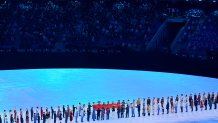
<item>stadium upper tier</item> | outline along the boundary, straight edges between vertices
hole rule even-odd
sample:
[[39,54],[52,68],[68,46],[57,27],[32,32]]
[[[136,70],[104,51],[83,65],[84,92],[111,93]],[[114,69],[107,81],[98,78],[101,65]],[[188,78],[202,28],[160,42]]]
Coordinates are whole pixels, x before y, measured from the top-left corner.
[[[141,51],[145,49],[155,37],[157,33],[164,24],[170,18],[181,18],[186,19],[187,24],[184,25],[184,31],[180,34],[184,34],[179,37],[179,41],[174,43],[174,38],[168,38],[173,41],[167,41],[175,45],[179,42],[178,49],[182,49],[187,52],[191,51],[200,52],[194,49],[204,49],[203,52],[212,51],[216,51],[218,46],[218,38],[217,40],[218,31],[216,28],[218,17],[217,11],[218,7],[211,7],[211,9],[205,9],[207,5],[183,7],[176,5],[176,3],[156,0],[81,0],[51,1],[47,0],[42,2],[34,0],[14,1],[5,0],[0,2],[0,51],[11,49],[21,50],[32,49],[30,50],[47,49],[49,50],[54,49],[63,50],[81,47],[123,48],[130,49],[136,51]],[[210,2],[216,4],[216,1]],[[198,1],[202,3],[206,1]],[[191,2],[190,0],[185,2]]]

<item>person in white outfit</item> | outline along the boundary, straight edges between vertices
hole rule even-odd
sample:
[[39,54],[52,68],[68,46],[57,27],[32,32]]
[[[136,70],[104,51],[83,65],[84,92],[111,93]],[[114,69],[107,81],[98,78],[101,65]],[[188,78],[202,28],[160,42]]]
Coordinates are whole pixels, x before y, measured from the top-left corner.
[[185,100],[185,104],[186,112],[188,112],[188,105],[189,105],[188,101],[189,99],[187,95],[186,94]]
[[135,106],[136,108],[135,104],[135,100],[134,99],[132,104],[131,102],[131,107],[132,117],[135,117]]
[[81,112],[82,106],[81,108],[81,103],[79,103],[78,107],[77,107],[79,115],[80,116],[81,116]]
[[174,103],[175,109],[175,113],[177,113],[178,106],[178,102],[176,98]]
[[76,123],[78,122],[79,112],[77,108],[75,108],[75,115],[76,121],[75,119]]
[[81,108],[81,113],[80,111],[81,115],[81,122],[85,122],[83,120],[85,116],[86,110],[85,103]]
[[156,101],[155,97],[153,97],[152,104],[152,115],[156,114],[155,113],[155,111],[156,107],[155,109]]

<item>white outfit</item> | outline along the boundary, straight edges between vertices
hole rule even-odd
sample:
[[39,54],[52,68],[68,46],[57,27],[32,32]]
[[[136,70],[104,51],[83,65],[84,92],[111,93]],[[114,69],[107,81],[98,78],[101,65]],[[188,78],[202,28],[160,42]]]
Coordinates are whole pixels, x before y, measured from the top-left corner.
[[183,107],[183,96],[181,96],[180,99],[180,107]]
[[152,114],[155,114],[155,112],[156,106],[155,108],[156,100],[154,98],[152,101]]

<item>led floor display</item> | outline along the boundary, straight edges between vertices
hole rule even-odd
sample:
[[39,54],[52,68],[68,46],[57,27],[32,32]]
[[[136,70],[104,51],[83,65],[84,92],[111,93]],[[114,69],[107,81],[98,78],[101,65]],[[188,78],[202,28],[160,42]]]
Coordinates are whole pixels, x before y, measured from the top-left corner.
[[101,101],[101,102],[122,100],[142,98],[153,97],[161,97],[174,96],[178,95],[183,94],[210,92],[218,93],[218,79],[212,78],[178,74],[155,72],[120,70],[94,69],[34,69],[32,70],[6,70],[0,71],[0,109],[1,113],[4,109],[14,109],[14,107],[20,108],[21,106],[23,109],[27,108],[39,106],[48,107],[52,106],[56,107],[59,105],[70,105],[75,104],[76,106],[79,102],[84,103]]

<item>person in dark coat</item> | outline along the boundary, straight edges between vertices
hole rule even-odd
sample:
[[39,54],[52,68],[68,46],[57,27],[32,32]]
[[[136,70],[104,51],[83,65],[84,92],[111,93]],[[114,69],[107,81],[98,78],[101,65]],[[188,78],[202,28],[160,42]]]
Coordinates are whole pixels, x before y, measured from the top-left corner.
[[209,101],[211,98],[210,92],[208,92],[208,97],[207,95],[208,102],[209,104]]
[[162,97],[161,102],[162,114],[164,114],[164,97]]
[[56,123],[56,117],[57,119],[56,111],[54,111],[54,123]]
[[0,123],[2,123],[2,118],[0,114]]
[[176,100],[178,103],[179,99],[179,96],[177,94],[175,102]]
[[10,123],[14,123],[13,113],[12,115],[11,113],[10,119]]
[[190,94],[189,99],[189,106],[191,106],[192,94]]
[[40,123],[40,115],[39,114],[37,115],[38,123]]
[[191,111],[193,111],[194,103],[192,98],[190,99]]
[[205,93],[203,94],[204,96],[204,105],[206,111],[207,109],[208,102],[207,97]]
[[194,95],[194,101],[197,100],[197,96],[195,92]]
[[214,103],[214,108],[215,106],[215,95],[213,91],[211,97],[212,101],[213,105]]
[[126,106],[122,104],[121,107],[121,118],[124,118],[125,107]]
[[210,98],[208,104],[209,102],[209,108],[211,111],[212,107],[212,98]]
[[52,106],[51,108],[52,118],[53,120],[54,114],[54,110]]
[[129,118],[129,105],[127,105],[126,108],[126,118]]
[[211,97],[212,100],[213,105],[214,103],[215,95],[213,91]]
[[2,123],[2,118],[0,114],[0,123]]
[[199,99],[195,98],[194,103],[196,111],[198,111],[198,100]]
[[215,105],[214,109],[217,109],[218,97],[218,92],[215,98],[215,102],[214,105]]
[[73,112],[73,116],[76,116],[74,115],[75,113],[75,108],[76,108],[73,104],[72,108]]
[[147,106],[151,104],[151,100],[150,97],[148,97],[147,102]]
[[33,121],[33,113],[34,115],[33,106],[31,109],[31,121]]
[[63,119],[65,116],[65,106],[63,104]]
[[194,95],[194,103],[196,111],[198,110],[198,100],[196,92]]
[[24,123],[24,120],[22,115],[21,114],[20,119],[21,123]]
[[119,120],[120,116],[121,109],[119,105],[117,108],[117,113],[118,118]]
[[59,119],[60,123],[62,123],[62,113],[60,111],[59,115]]
[[97,120],[100,120],[100,115],[101,111],[99,107],[97,110]]
[[43,121],[43,123],[46,123],[46,116],[44,111],[43,113],[43,117],[42,115]]
[[68,116],[69,117],[70,112],[70,108],[68,104],[67,106],[67,110]]
[[89,122],[90,121],[91,109],[92,105],[91,107],[90,101],[88,104],[87,113],[87,121]]
[[167,110],[167,114],[169,114],[169,106],[170,108],[169,101],[169,96],[167,99],[166,110]]

